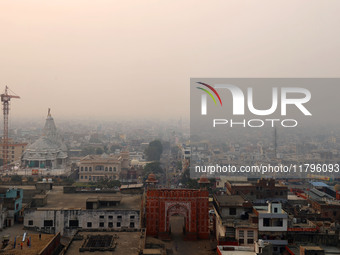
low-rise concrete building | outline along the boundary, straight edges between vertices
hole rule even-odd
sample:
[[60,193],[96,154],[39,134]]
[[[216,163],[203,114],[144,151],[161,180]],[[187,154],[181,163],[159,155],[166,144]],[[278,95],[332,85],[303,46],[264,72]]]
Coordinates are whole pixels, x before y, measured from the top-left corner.
[[47,233],[55,233],[59,232],[64,236],[71,236],[78,230],[93,230],[97,229],[130,230],[140,229],[141,195],[104,194],[83,194],[79,193],[65,194],[58,187],[49,192],[48,197],[47,205],[42,207],[25,209],[24,228],[33,229]]

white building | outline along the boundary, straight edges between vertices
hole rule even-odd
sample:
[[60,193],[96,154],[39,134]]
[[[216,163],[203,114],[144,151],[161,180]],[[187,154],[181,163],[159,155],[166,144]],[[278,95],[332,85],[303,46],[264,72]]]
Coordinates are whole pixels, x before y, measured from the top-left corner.
[[32,229],[46,233],[50,233],[54,234],[59,232],[64,236],[72,236],[78,230],[99,230],[103,229],[122,230],[133,230],[140,229],[140,217],[141,195],[128,195],[101,193],[89,193],[91,194],[78,193],[64,194],[53,189],[49,195],[47,205],[37,208],[30,208],[25,210],[24,225],[25,229]]
[[282,208],[281,203],[271,202],[265,207],[254,207],[256,213],[258,217],[258,224],[259,238],[273,245],[273,250],[274,254],[276,253],[280,253],[288,243],[287,239],[288,219],[288,215]]
[[57,129],[49,110],[41,137],[36,141],[33,144],[29,145],[23,154],[22,159],[22,164],[24,167],[37,168],[60,169],[65,169],[68,157],[67,152],[67,148],[63,141],[62,137],[60,135],[57,131]]

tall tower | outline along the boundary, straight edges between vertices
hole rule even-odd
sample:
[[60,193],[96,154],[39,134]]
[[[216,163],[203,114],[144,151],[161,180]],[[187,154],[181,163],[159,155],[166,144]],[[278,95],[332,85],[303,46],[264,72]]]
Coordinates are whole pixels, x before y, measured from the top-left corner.
[[4,126],[3,131],[3,136],[2,140],[3,146],[3,170],[6,170],[8,167],[8,123],[9,107],[9,103],[12,97],[13,98],[20,98],[20,97],[16,95],[12,95],[8,94],[8,90],[10,89],[6,85],[4,94],[1,94],[1,101],[3,105]]

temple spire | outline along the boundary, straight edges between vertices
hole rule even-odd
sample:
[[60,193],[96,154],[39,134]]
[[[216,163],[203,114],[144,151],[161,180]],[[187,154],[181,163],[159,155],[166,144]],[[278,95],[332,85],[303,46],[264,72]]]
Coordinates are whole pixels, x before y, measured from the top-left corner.
[[47,117],[51,117],[51,112],[50,114],[51,109],[49,107],[48,109],[48,113]]

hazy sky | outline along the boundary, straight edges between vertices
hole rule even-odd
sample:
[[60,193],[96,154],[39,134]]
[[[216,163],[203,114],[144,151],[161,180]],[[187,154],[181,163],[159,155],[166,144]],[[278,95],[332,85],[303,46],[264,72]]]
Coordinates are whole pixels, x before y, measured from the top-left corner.
[[243,0],[199,1],[174,0],[162,1],[123,0],[119,1],[57,0],[23,1],[1,0],[0,8],[0,89],[7,85],[22,98],[12,101],[11,119],[27,117],[32,118],[46,116],[48,107],[52,108],[54,118],[87,117],[101,117],[113,119],[123,117],[133,118],[137,116],[149,118],[189,117],[189,91],[190,77],[340,77],[340,53],[339,46],[340,0],[281,0],[247,1]]

